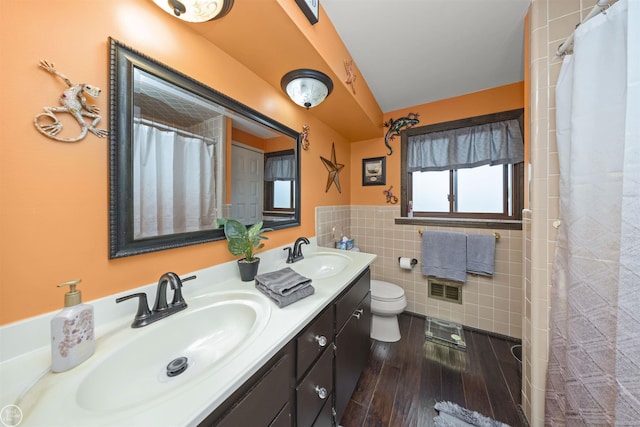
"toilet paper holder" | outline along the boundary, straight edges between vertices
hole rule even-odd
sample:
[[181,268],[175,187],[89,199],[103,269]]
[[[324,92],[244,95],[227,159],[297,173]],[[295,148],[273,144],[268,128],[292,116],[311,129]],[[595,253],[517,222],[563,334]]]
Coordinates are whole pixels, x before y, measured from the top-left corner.
[[[410,263],[412,267],[416,265],[417,265],[418,261],[417,259],[413,258],[412,258]],[[398,261],[400,264],[400,261],[402,257],[398,257]]]

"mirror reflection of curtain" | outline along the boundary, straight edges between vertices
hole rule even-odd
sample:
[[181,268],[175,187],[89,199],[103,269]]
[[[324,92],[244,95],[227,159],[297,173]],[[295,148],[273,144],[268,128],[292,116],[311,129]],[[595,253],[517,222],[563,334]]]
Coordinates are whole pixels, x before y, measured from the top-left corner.
[[216,177],[219,167],[214,159],[222,157],[215,150],[222,144],[206,142],[204,138],[188,136],[181,132],[161,129],[141,123],[134,123],[133,158],[133,173],[134,189],[133,193],[134,239],[138,239],[215,228],[218,206],[220,206],[221,194],[216,188]]
[[291,181],[295,180],[296,169],[295,154],[287,154],[285,155],[268,157],[265,162],[265,166],[264,181],[276,181],[278,180]]

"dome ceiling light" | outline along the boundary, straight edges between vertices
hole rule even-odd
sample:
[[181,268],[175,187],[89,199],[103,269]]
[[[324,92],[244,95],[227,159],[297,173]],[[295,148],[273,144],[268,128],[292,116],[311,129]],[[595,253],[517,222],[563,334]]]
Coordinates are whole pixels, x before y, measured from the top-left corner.
[[288,72],[281,78],[281,87],[286,92],[293,102],[308,109],[316,106],[323,102],[326,97],[330,94],[333,88],[333,83],[329,76],[319,71],[308,69],[299,69]]
[[217,19],[222,17],[229,13],[234,4],[234,0],[153,0],[158,6],[168,13],[173,15],[185,21],[197,23]]

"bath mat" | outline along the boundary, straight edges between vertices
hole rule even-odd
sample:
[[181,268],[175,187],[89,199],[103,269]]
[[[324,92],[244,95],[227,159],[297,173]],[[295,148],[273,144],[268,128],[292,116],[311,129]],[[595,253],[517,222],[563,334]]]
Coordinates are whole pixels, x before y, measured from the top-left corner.
[[443,401],[436,403],[434,407],[440,414],[434,418],[434,427],[466,427],[470,426],[483,427],[511,427],[508,425],[480,414],[477,412],[469,410],[451,402]]

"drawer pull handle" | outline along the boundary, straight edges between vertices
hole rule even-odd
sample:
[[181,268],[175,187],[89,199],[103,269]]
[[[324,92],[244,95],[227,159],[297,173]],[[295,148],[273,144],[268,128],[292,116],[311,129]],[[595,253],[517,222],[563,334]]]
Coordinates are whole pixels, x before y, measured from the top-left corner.
[[324,347],[327,345],[327,341],[328,342],[326,337],[321,335],[321,336],[316,335],[315,338],[316,342],[318,343],[319,347]]
[[360,318],[363,313],[363,309],[358,309],[351,315],[357,319],[361,319]]
[[318,386],[317,387],[316,385],[315,390],[318,395],[320,399],[326,399],[328,393],[327,392],[326,388]]

